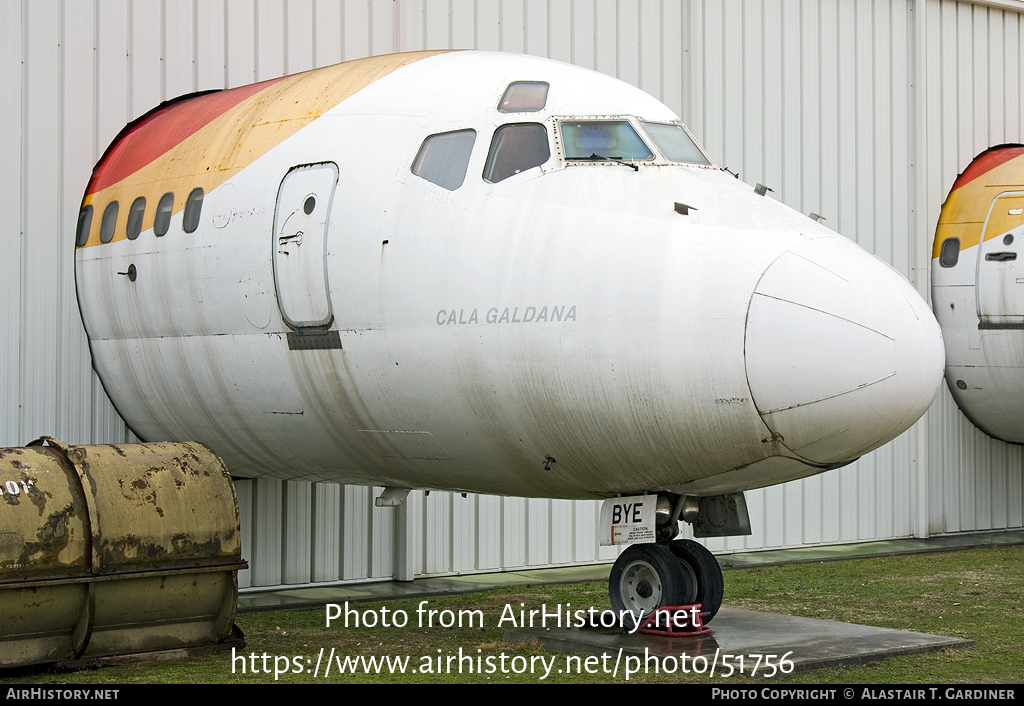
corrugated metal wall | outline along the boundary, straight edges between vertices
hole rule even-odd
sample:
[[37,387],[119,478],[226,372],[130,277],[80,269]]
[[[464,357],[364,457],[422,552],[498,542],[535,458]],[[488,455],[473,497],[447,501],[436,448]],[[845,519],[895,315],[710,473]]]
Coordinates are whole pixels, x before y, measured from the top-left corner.
[[[131,441],[93,374],[75,300],[72,237],[78,208],[92,165],[123,125],[166,98],[201,89],[231,87],[366,55],[419,49],[484,48],[544,55],[614,74],[661,98],[681,115],[717,160],[803,212],[819,212],[830,226],[884,257],[927,294],[930,244],[940,205],[953,180],[978,152],[995,143],[1022,141],[1024,2],[925,0],[198,0],[6,0],[0,40],[4,110],[0,112],[0,215],[0,445],[18,445],[46,433],[76,444]],[[596,503],[414,493],[401,509],[376,509],[370,488],[248,480],[238,485],[251,585],[380,578],[610,560],[616,552],[596,547]],[[1019,447],[991,440],[964,420],[944,388],[928,416],[906,435],[846,469],[748,494],[754,535],[708,542],[715,551],[851,541],[1024,525],[1024,458]]]

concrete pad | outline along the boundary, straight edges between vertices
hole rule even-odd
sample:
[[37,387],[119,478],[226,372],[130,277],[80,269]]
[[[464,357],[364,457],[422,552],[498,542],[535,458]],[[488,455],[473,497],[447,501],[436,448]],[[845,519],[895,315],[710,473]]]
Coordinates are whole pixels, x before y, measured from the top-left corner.
[[[896,655],[916,654],[951,647],[966,647],[974,642],[956,638],[726,607],[722,607],[710,625],[711,635],[683,637],[629,634],[618,628],[533,628],[506,631],[504,638],[509,643],[536,641],[550,651],[601,657],[606,666],[618,662],[621,675],[625,670],[627,657],[640,658],[640,668],[649,657],[656,657],[662,670],[681,673],[682,669],[729,677],[729,666],[751,676],[756,665],[758,675],[773,676],[769,663],[778,668],[783,658],[792,663],[792,671],[807,671],[823,668],[865,663]],[[648,673],[654,673],[654,661],[650,659]],[[633,669],[639,665],[633,659]]]

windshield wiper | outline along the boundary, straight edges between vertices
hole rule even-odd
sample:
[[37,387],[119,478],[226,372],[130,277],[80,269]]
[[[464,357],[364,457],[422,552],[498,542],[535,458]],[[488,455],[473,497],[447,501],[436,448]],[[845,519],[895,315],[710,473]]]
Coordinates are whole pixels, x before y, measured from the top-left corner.
[[607,161],[631,168],[635,171],[638,171],[638,166],[634,164],[614,158],[607,157],[592,153],[589,159],[594,160]]

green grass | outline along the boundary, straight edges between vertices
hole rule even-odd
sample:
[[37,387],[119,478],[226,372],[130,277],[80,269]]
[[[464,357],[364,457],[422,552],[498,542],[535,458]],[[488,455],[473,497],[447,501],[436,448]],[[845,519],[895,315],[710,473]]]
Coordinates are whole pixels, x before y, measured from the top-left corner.
[[[1019,683],[1024,670],[1024,546],[1014,546],[928,554],[850,560],[725,571],[726,605],[751,609],[959,637],[975,641],[972,647],[887,659],[861,666],[816,671],[772,679],[772,683]],[[256,653],[261,673],[252,675],[248,659],[244,675],[237,659],[233,674],[231,652],[198,658],[62,673],[39,671],[0,681],[4,686],[18,683],[119,684],[144,683],[274,683],[274,656],[308,658],[314,665],[319,652],[352,655],[396,655],[410,657],[409,667],[422,667],[426,658],[459,653],[498,660],[501,654],[528,660],[551,659],[553,654],[535,645],[515,646],[504,644],[498,621],[507,603],[515,608],[570,603],[573,608],[608,607],[606,584],[533,586],[429,599],[429,609],[482,610],[485,626],[416,628],[418,599],[352,605],[360,611],[407,611],[410,624],[403,628],[344,628],[339,620],[325,627],[325,608],[244,614],[235,621],[246,635],[245,655]],[[537,674],[425,674],[420,671],[401,675],[330,676],[327,682],[412,683],[514,682],[537,683]],[[631,678],[631,682],[686,682],[722,684],[764,683],[764,679],[704,677],[677,674]],[[557,675],[557,666],[546,682],[596,683],[624,681],[604,674]],[[326,683],[323,677],[288,672],[279,675],[277,683]],[[262,673],[266,653],[271,674]],[[294,662],[278,662],[278,667],[294,668]]]

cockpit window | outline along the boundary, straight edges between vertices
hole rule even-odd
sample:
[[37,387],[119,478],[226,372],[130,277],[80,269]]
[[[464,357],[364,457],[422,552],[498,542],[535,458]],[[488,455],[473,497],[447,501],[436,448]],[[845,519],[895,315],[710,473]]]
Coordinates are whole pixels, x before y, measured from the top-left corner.
[[542,110],[545,106],[549,86],[548,82],[528,81],[516,81],[508,85],[498,105],[498,112],[505,113],[528,112],[534,112]]
[[521,172],[541,165],[548,161],[550,154],[546,128],[538,123],[505,124],[496,130],[492,139],[483,175],[485,181],[496,183]]
[[564,121],[560,123],[566,158],[571,160],[608,158],[619,160],[653,160],[653,153],[627,120],[603,120],[601,121]]
[[449,190],[455,190],[463,184],[476,136],[475,130],[466,129],[456,131],[431,135],[424,140],[411,168],[412,173]]
[[680,123],[662,123],[642,122],[643,126],[665,156],[669,161],[706,165],[710,163]]

